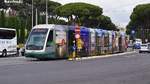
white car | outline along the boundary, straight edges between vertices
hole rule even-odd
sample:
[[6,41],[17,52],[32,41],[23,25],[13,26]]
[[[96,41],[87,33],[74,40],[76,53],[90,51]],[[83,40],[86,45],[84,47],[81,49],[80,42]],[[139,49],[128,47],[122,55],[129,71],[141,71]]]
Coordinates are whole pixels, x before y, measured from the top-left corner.
[[146,52],[150,53],[150,43],[146,44],[142,44],[141,46],[141,50],[140,48],[139,53]]

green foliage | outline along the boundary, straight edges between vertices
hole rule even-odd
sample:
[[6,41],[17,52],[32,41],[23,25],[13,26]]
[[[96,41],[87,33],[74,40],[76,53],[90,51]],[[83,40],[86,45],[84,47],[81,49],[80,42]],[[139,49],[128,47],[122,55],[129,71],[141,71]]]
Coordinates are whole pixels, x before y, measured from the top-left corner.
[[[83,26],[97,28],[95,27],[99,28],[103,28],[106,29],[115,30],[116,28],[116,27],[112,22],[110,18],[110,17],[102,15],[102,8],[101,8],[97,6],[85,3],[81,3],[79,2],[77,3],[71,3],[61,6],[57,7],[55,10],[55,12],[58,16],[67,18],[68,20],[68,24],[70,25],[75,22],[78,23]],[[76,17],[74,21],[73,16],[75,16]]]
[[[150,31],[147,31],[147,29],[150,29],[150,23],[149,25],[150,21],[150,3],[147,4],[141,4],[136,6],[133,11],[130,17],[130,21],[127,26],[127,33],[130,33],[133,28],[135,29],[138,34],[137,33],[137,37],[145,38],[149,37],[148,33],[147,35],[146,32],[150,32]],[[149,39],[150,41],[150,38]]]
[[[24,43],[25,40],[27,36],[26,34],[30,34],[29,33],[32,27],[32,21],[31,17],[32,15],[31,13],[32,9],[31,4],[32,6],[32,0],[22,0],[25,2],[22,4],[7,4],[1,3],[4,1],[0,2],[0,8],[4,9],[8,9],[6,8],[10,7],[14,10],[17,11],[17,15],[15,16],[11,16],[5,17],[5,14],[2,10],[0,13],[0,27],[4,27],[13,28],[17,30],[18,43]],[[45,22],[45,15],[40,15],[40,13],[45,13],[45,8],[46,10],[45,6],[46,2],[45,2],[46,0],[33,0],[34,2],[34,26],[35,24],[35,8],[39,9],[38,10],[38,23],[40,24],[44,24]],[[52,21],[58,21],[57,23],[65,24],[63,22],[63,21],[56,20],[58,19],[54,17],[55,15],[53,11],[55,8],[61,5],[60,3],[55,2],[47,0],[48,1],[48,11],[49,17],[50,15],[53,19],[54,20],[49,20],[51,24]],[[26,31],[27,29],[27,33]]]
[[102,14],[102,8],[101,8],[97,6],[85,3],[70,3],[65,5],[64,5],[57,8],[56,9],[55,11],[57,15],[64,17],[68,17],[74,15],[80,17],[85,15],[90,16],[90,15],[97,16]]
[[6,18],[3,10],[2,12],[1,10],[0,15],[0,27],[5,27]]
[[67,23],[63,20],[52,18],[49,19],[49,24],[57,24],[66,25]]
[[[110,17],[102,15],[103,11],[102,8],[97,6],[85,3],[71,3],[61,6],[61,4],[57,2],[51,1],[48,0],[48,15],[50,16],[49,19],[49,24],[61,24],[65,25],[69,24],[69,25],[75,22],[79,23],[81,25],[89,27],[94,27],[107,29],[114,30],[116,29],[115,25],[112,22],[110,18]],[[17,15],[15,16],[13,16],[5,17],[5,13],[2,11],[1,10],[0,17],[0,27],[6,27],[13,28],[17,30],[18,43],[24,43],[25,40],[27,36],[26,37],[26,33],[28,34],[30,31],[32,26],[32,22],[31,18],[32,14],[31,15],[32,7],[32,0],[22,0],[25,2],[22,4],[5,4],[1,2],[0,3],[0,8],[6,8],[11,7],[12,9],[17,11]],[[35,24],[35,11],[36,7],[38,11],[38,23],[41,24],[45,24],[45,10],[46,0],[33,0],[34,2],[34,26]],[[58,17],[64,17],[68,19],[68,23],[66,23],[66,21],[58,19],[60,18]],[[74,21],[72,16],[73,14],[76,18]],[[27,31],[27,32],[25,31],[26,29]]]
[[131,20],[127,27],[139,27],[140,26],[145,27],[145,25],[148,25],[150,21],[150,4],[140,4],[142,5],[137,5],[134,9],[130,17]]
[[5,5],[4,0],[0,0],[0,9],[3,8],[5,8]]
[[[38,10],[38,11],[43,12],[45,12],[46,8],[46,0],[33,0],[33,5],[35,10],[36,7]],[[48,0],[47,0],[48,2],[48,10],[49,14],[54,14],[53,11],[56,7],[61,6],[61,4],[60,3]],[[25,3],[29,5],[32,5],[32,0],[24,0],[24,4]]]
[[102,15],[98,17],[99,25],[100,28],[110,30],[117,30],[117,29],[114,23],[113,24],[110,18],[110,17]]
[[17,35],[17,39],[18,43],[24,43],[25,35],[25,22],[22,22],[20,18],[15,16],[9,16],[11,17],[7,17],[6,26],[7,28],[11,28],[16,29]]

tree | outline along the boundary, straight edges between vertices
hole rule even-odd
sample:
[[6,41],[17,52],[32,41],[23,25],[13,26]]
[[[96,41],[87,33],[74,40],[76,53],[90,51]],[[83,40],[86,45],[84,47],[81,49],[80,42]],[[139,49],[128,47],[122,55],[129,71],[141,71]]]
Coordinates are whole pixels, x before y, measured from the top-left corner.
[[6,21],[6,19],[5,14],[3,9],[0,13],[0,27],[5,27]]
[[[83,22],[88,19],[93,18],[91,17],[96,17],[102,14],[102,8],[101,8],[97,6],[85,3],[71,3],[61,6],[59,6],[59,7],[55,9],[55,12],[58,16],[67,18],[68,20],[69,21],[73,21],[73,16],[75,16],[77,20],[76,21],[82,25],[85,24]],[[69,22],[71,23],[73,22]]]
[[4,2],[4,0],[0,0],[0,9],[3,8],[7,7],[6,6]]
[[[33,0],[34,4],[33,2],[34,7],[34,11],[36,8],[38,11],[38,16],[41,21],[37,21],[41,24],[42,23],[45,23],[45,20],[42,19],[45,19],[46,9],[46,0]],[[59,6],[61,6],[61,4],[60,3],[48,0],[47,0],[48,2],[48,16],[51,16],[49,18],[51,19],[49,21],[57,19],[55,16],[55,13],[53,12],[55,9],[56,8]],[[30,0],[24,0],[24,3],[28,4],[30,6],[32,5],[32,1]],[[31,8],[33,7],[29,7]]]
[[20,19],[18,17],[14,16],[9,16],[11,17],[6,17],[6,26],[4,27],[16,29],[17,37],[17,42],[22,42],[20,41],[24,39],[25,38],[20,38],[21,34],[20,36],[20,29],[22,26],[18,23],[20,23]]
[[[4,0],[0,0],[0,8],[4,9],[8,9],[8,7],[9,7],[14,10],[16,11],[16,15],[5,17],[5,15],[4,11],[0,11],[0,27],[4,27],[15,28],[17,31],[18,42],[24,43],[25,37],[26,37],[25,34],[25,30],[29,31],[26,33],[29,33],[32,27],[32,20],[31,18],[32,14],[31,10],[32,12],[32,0],[27,0],[23,0],[23,4],[18,4],[12,3],[6,4],[5,5]],[[45,7],[46,3],[45,0],[33,0],[34,1],[33,5],[34,3],[34,25],[35,23],[35,10],[37,7],[38,11],[38,16],[39,20],[38,23],[43,24],[45,23],[45,15],[41,15],[41,14],[45,14],[46,6]],[[48,2],[48,8],[49,22],[52,23],[65,24],[65,22],[61,20],[57,19],[57,17],[55,17],[55,13],[52,11],[57,7],[61,5],[61,4],[56,2],[47,0]]]
[[[110,18],[110,17],[102,15],[102,8],[101,8],[97,6],[85,3],[81,3],[79,2],[77,3],[71,3],[61,6],[59,6],[59,7],[55,9],[55,12],[58,16],[63,17],[68,19],[68,24],[70,25],[76,23],[78,23],[83,26],[95,28],[97,27],[98,28],[108,29],[112,30],[116,30],[116,27],[112,22]],[[73,17],[75,17],[75,21],[74,19]]]
[[137,34],[136,32],[136,36],[143,39],[144,42],[146,40],[144,39],[149,39],[150,42],[150,32],[149,34],[150,30],[150,23],[149,25],[150,21],[150,4],[148,3],[149,4],[145,4],[137,5],[134,9],[130,17],[130,21],[127,26],[127,32],[128,30],[127,34],[128,33],[132,30],[134,30],[132,29],[136,30]]
[[102,15],[98,17],[98,27],[103,28],[101,29],[113,30],[117,30],[117,29],[114,23],[112,23],[111,18],[107,16],[103,15]]

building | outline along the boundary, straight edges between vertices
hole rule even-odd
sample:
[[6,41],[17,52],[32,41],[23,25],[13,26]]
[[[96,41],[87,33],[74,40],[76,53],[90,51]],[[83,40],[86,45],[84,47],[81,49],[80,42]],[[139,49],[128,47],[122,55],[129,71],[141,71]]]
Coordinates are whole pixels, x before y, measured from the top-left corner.
[[23,3],[23,0],[4,0],[4,3]]
[[3,9],[6,14],[6,17],[12,16],[16,16],[17,14],[17,12],[13,7],[18,4],[23,4],[23,0],[4,0],[4,2],[7,7],[4,9]]

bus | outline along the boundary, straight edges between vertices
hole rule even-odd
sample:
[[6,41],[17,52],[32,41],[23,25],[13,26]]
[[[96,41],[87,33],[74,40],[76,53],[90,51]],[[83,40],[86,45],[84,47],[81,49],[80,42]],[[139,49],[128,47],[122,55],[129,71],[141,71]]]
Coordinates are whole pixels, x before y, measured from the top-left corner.
[[17,54],[17,39],[16,30],[15,29],[7,28],[0,28],[0,56],[5,56]]

